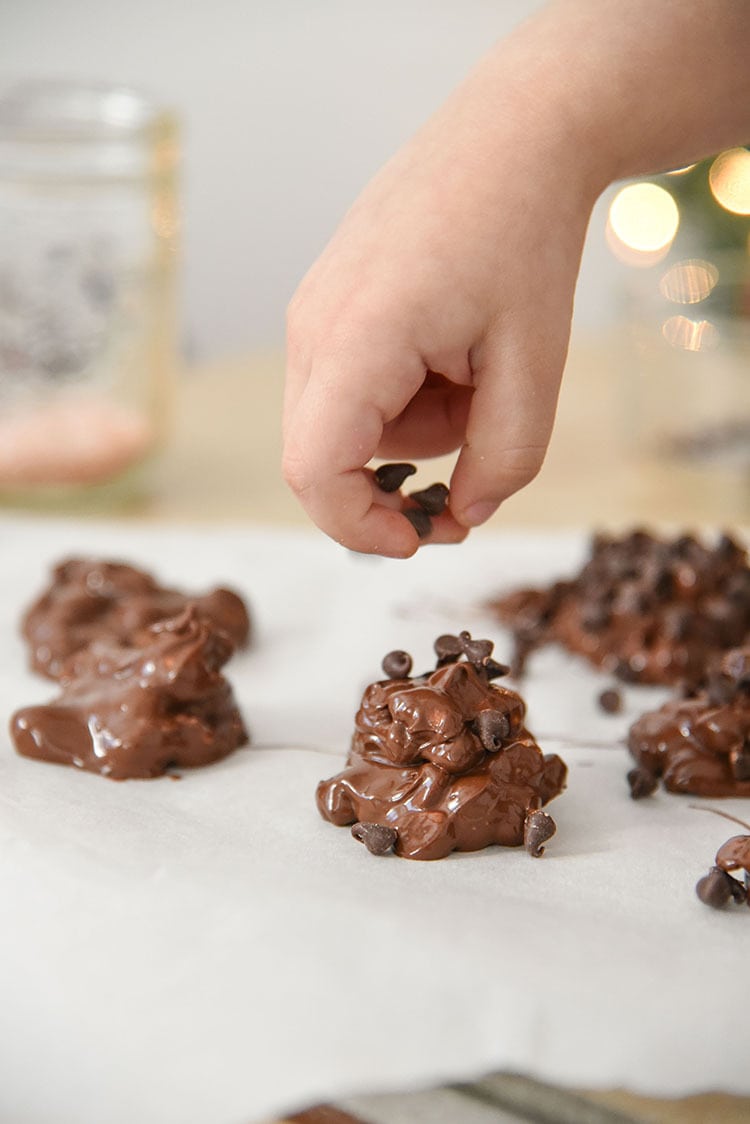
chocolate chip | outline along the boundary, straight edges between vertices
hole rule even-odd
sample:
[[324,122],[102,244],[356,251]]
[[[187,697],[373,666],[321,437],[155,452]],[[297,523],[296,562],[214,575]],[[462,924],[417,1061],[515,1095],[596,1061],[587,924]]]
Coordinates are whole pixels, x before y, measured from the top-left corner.
[[699,880],[695,887],[697,896],[705,904],[716,909],[721,909],[732,900],[739,902],[747,899],[744,889],[740,883],[730,875],[715,865],[708,874]]
[[746,649],[736,649],[726,653],[721,662],[721,668],[722,672],[737,683],[745,683],[750,681],[750,650]]
[[709,675],[707,689],[707,698],[709,705],[717,707],[725,706],[733,701],[737,694],[737,684],[725,675],[713,673]]
[[745,745],[741,750],[737,750],[730,754],[730,766],[734,779],[741,782],[750,781],[750,749]]
[[491,656],[494,646],[493,642],[488,640],[473,640],[468,632],[462,632],[459,637],[462,642],[464,652],[468,661],[474,664],[483,664],[485,660]]
[[358,822],[351,827],[351,833],[354,838],[364,844],[370,853],[380,856],[384,855],[393,849],[398,837],[397,829],[376,823]]
[[652,794],[658,788],[658,778],[648,770],[640,766],[630,770],[627,774],[627,779],[630,789],[630,794],[632,799],[636,800],[644,798]]
[[476,730],[484,749],[490,752],[496,752],[502,748],[503,743],[508,737],[510,733],[510,721],[507,714],[503,711],[486,709],[479,712],[475,720]]
[[425,511],[433,517],[444,513],[449,497],[449,489],[444,483],[436,483],[422,490],[411,493],[409,498],[413,500]]
[[609,714],[618,714],[622,711],[623,703],[622,697],[619,691],[613,688],[609,688],[602,691],[598,696],[597,702],[601,710]]
[[424,538],[432,532],[432,521],[426,511],[419,507],[406,509],[403,513],[412,525],[420,538]]
[[376,483],[381,490],[387,493],[397,492],[407,478],[416,473],[416,466],[410,463],[400,462],[381,465],[375,471],[374,475]]
[[412,658],[408,653],[402,650],[393,650],[384,657],[381,664],[382,669],[386,676],[391,679],[403,679],[409,676],[412,666]]
[[463,652],[463,645],[458,637],[450,634],[443,634],[436,639],[434,643],[434,649],[438,659],[438,667],[458,661]]
[[639,677],[637,672],[632,665],[630,659],[618,659],[612,671],[615,676],[623,682],[628,683],[633,683],[637,682]]
[[508,675],[511,669],[508,665],[500,663],[491,658],[489,658],[482,663],[482,670],[489,681],[490,680]]
[[584,603],[581,609],[580,616],[581,627],[586,631],[591,632],[597,632],[607,627],[610,622],[611,614],[608,606],[600,603],[592,602]]
[[556,823],[549,814],[540,810],[527,814],[524,826],[524,845],[527,852],[533,857],[541,857],[545,850],[544,844],[556,833]]

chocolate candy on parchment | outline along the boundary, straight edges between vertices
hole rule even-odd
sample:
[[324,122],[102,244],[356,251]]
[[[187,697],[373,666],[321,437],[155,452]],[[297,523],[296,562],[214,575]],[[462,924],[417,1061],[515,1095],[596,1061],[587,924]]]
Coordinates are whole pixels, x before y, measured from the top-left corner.
[[576,576],[544,588],[525,588],[493,601],[492,606],[502,621],[513,629],[516,642],[515,670],[520,673],[527,655],[540,645],[555,642],[626,682],[658,684],[703,683],[707,664],[712,655],[744,643],[750,632],[750,569],[745,549],[729,535],[723,535],[711,546],[688,534],[668,540],[639,529],[621,537],[598,535],[592,541],[589,559]]
[[49,704],[25,707],[12,715],[11,736],[18,752],[24,756],[73,766],[116,779],[159,776],[172,766],[191,767],[215,762],[249,740],[230,685],[220,671],[234,650],[225,632],[212,628],[199,608],[189,605],[178,616],[162,620],[143,632],[137,648],[123,646],[114,638],[98,639],[69,659],[60,697]]
[[706,674],[706,684],[687,695],[670,700],[657,710],[645,714],[630,727],[627,746],[637,763],[635,777],[636,791],[631,779],[631,791],[634,798],[644,795],[644,778],[652,778],[651,791],[655,790],[659,778],[669,792],[715,797],[750,797],[750,646],[731,650],[712,662]]
[[[436,642],[437,669],[410,677],[411,659],[402,651],[390,652],[382,662],[387,678],[367,687],[355,720],[355,731],[345,769],[317,787],[317,804],[322,817],[339,826],[354,825],[353,834],[367,845],[370,839],[381,853],[392,848],[399,857],[425,860],[443,858],[454,850],[473,851],[494,844],[525,847],[537,857],[555,830],[552,818],[539,810],[564,789],[567,769],[558,755],[544,755],[524,725],[525,705],[518,694],[493,682],[509,670],[492,659],[492,642],[473,639],[467,631],[457,636],[440,636]],[[376,826],[388,834],[375,834]]]
[[52,679],[65,677],[67,661],[97,639],[108,637],[124,645],[134,644],[140,632],[159,620],[176,616],[190,603],[197,615],[225,633],[235,649],[248,643],[250,622],[246,606],[237,594],[227,589],[218,588],[202,596],[191,596],[159,585],[151,575],[124,563],[88,559],[72,558],[54,567],[51,583],[26,612],[22,621],[22,632],[30,647],[30,661],[33,669]]

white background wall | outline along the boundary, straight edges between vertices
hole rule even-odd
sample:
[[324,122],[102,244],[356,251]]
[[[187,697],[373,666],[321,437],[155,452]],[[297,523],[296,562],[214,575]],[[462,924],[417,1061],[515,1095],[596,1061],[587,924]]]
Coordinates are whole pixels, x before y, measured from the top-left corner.
[[[427,117],[487,47],[542,3],[537,0],[0,0],[0,79],[44,77],[110,80],[142,85],[178,112],[183,124],[183,337],[190,355],[200,358],[273,346],[283,341],[284,304],[360,187],[398,145]],[[603,324],[613,316],[616,267],[604,245],[601,202],[591,226],[578,295],[576,321],[587,328]]]

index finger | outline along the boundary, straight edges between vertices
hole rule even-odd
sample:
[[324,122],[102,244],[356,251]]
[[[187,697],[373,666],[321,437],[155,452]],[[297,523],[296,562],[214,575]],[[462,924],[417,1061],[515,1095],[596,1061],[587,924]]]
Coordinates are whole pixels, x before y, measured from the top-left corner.
[[419,541],[415,531],[403,516],[377,501],[365,466],[375,456],[386,423],[399,415],[424,381],[425,366],[417,356],[383,356],[379,362],[372,360],[365,365],[349,363],[344,355],[314,364],[302,391],[293,400],[285,420],[284,476],[315,523],[335,540],[353,550],[405,558],[415,553]]

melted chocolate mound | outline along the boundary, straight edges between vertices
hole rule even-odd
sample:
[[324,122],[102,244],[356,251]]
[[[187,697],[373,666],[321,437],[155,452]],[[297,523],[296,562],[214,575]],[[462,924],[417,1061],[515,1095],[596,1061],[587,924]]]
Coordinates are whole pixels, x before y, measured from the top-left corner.
[[750,648],[739,648],[726,653],[707,676],[707,685],[688,697],[670,700],[657,710],[644,715],[631,726],[628,737],[628,747],[644,773],[654,778],[653,790],[659,777],[668,791],[711,797],[750,796]]
[[171,766],[190,767],[212,763],[249,741],[230,686],[220,671],[234,650],[226,634],[211,627],[198,609],[190,604],[179,616],[154,624],[142,637],[138,648],[122,646],[112,639],[99,639],[70,660],[61,695],[49,704],[22,708],[11,719],[11,735],[17,751],[24,756],[74,766],[116,779],[157,777]]
[[26,612],[22,621],[22,631],[30,647],[30,662],[33,669],[54,680],[66,677],[68,659],[100,638],[109,637],[123,645],[130,645],[136,641],[139,633],[157,621],[180,614],[190,602],[197,614],[228,635],[234,649],[246,645],[250,634],[250,622],[247,609],[241,598],[230,590],[218,588],[203,596],[191,597],[178,591],[160,586],[151,575],[123,563],[85,559],[70,559],[56,566],[49,586]]
[[557,582],[545,589],[523,589],[491,603],[501,620],[514,630],[516,642],[516,672],[521,673],[526,656],[537,647],[555,641],[626,682],[656,684],[701,683],[710,656],[745,642],[750,632],[750,572],[746,550],[726,534],[711,548],[688,534],[667,541],[637,529],[620,538],[597,535],[592,542],[590,558],[574,579]]
[[474,851],[492,845],[523,846],[527,819],[564,789],[567,769],[558,755],[544,756],[524,725],[525,705],[517,694],[490,681],[509,670],[491,659],[492,643],[472,640],[467,632],[457,637],[440,637],[436,643],[438,666],[434,672],[412,677],[395,675],[405,663],[403,653],[382,663],[395,674],[366,688],[357,716],[351,749],[344,771],[317,786],[317,804],[322,817],[337,825],[376,824],[396,830],[395,853],[407,859],[441,859],[454,850]]

